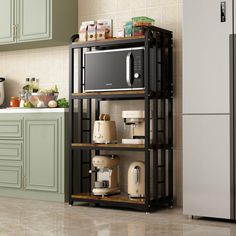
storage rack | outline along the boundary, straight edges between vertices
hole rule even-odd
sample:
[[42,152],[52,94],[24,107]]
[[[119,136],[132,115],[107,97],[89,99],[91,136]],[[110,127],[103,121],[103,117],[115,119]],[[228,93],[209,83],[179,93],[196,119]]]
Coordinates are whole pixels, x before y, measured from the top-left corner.
[[[74,202],[86,202],[109,206],[125,207],[149,212],[153,208],[158,208],[164,205],[173,206],[173,90],[172,49],[173,45],[172,34],[170,31],[152,26],[145,28],[145,36],[80,43],[75,41],[78,35],[72,36],[72,43],[70,47],[70,77],[69,86],[70,94],[69,131],[69,148],[70,152],[69,161],[69,204],[73,205]],[[94,50],[131,47],[138,47],[145,46],[144,61],[144,81],[145,89],[141,91],[96,92],[84,93],[84,66],[83,62],[84,58],[83,54],[85,50]],[[144,152],[145,157],[145,198],[141,199],[129,199],[128,194],[123,194],[103,197],[91,195],[91,184],[92,180],[88,170],[91,169],[91,156],[94,154],[98,156],[101,150],[126,151],[135,151]],[[92,119],[94,113],[95,119],[99,120],[101,102],[108,100],[136,100],[139,99],[144,100],[145,110],[145,145],[109,144],[92,144]],[[150,138],[150,121],[152,111],[153,127],[153,139],[152,144]],[[77,76],[79,81],[75,82]],[[78,71],[75,69],[78,65]]]

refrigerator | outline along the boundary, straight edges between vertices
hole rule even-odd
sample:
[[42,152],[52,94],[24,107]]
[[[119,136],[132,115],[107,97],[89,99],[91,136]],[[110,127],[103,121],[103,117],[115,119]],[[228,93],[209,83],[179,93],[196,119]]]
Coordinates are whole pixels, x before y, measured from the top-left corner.
[[235,188],[236,184],[235,177],[235,118],[234,71],[235,65],[234,34],[236,25],[234,21],[236,6],[236,1],[232,0],[183,0],[183,118],[183,214],[191,216],[198,216],[231,219],[235,219]]

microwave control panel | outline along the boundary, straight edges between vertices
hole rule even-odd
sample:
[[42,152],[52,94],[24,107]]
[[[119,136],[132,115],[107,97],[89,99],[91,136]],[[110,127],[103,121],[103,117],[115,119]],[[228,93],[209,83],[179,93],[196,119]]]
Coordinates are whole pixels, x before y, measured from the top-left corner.
[[139,79],[143,78],[143,74],[144,72],[143,67],[144,69],[144,63],[143,59],[144,55],[143,56],[144,52],[143,50],[137,50],[139,51],[133,50],[132,53],[134,58],[133,71],[133,75],[134,79]]

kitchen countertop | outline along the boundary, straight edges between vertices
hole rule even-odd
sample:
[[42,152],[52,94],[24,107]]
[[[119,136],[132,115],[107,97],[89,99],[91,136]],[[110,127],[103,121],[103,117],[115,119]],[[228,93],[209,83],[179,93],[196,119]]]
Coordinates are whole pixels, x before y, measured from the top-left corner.
[[45,113],[43,112],[47,113],[50,112],[50,113],[67,112],[70,110],[67,108],[2,108],[4,109],[0,109],[0,114],[3,113]]

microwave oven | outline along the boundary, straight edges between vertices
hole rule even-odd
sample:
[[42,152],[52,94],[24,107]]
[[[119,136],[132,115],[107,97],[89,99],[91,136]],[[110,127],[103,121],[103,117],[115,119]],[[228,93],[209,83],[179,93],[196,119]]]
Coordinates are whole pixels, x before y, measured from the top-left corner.
[[104,91],[136,90],[144,90],[144,47],[135,47],[131,48],[113,49],[103,50],[89,51],[84,53],[84,80],[85,92]]

